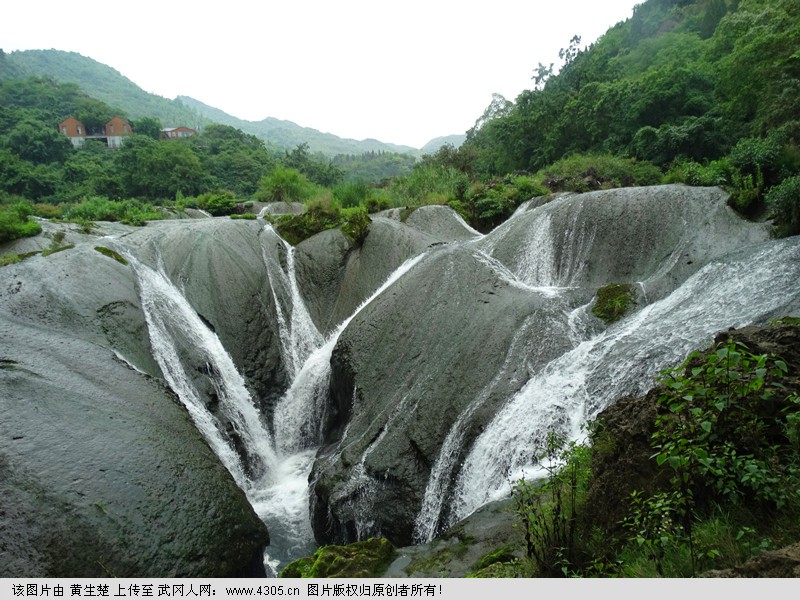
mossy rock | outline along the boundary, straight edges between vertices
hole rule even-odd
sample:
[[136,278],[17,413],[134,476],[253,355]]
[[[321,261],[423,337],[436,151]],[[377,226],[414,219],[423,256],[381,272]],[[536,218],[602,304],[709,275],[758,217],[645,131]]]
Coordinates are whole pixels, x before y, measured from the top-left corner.
[[463,537],[456,535],[449,538],[445,537],[441,538],[442,543],[441,547],[435,547],[432,553],[419,557],[415,559],[405,567],[404,571],[411,576],[431,576],[437,573],[442,573],[447,565],[453,561],[461,559],[466,555],[469,549],[476,541],[473,537],[469,536]]
[[495,562],[479,570],[467,575],[467,578],[513,578],[517,577],[519,570],[519,561],[516,559],[509,562]]
[[395,554],[395,547],[385,538],[371,538],[367,540],[343,546],[330,545],[319,548],[311,557],[301,558],[290,563],[279,573],[281,578],[301,577],[310,578],[352,578],[356,577],[367,578],[380,576],[386,569],[393,559]]
[[592,313],[608,324],[612,323],[617,321],[630,311],[635,304],[635,290],[633,285],[629,284],[618,284],[614,283],[605,286],[598,289],[596,302],[592,309]]
[[410,207],[408,206],[401,209],[399,213],[399,218],[401,222],[405,222],[411,215],[412,213],[416,211],[418,207]]
[[800,317],[795,317],[786,316],[774,319],[769,323],[770,326],[791,325],[800,325]]
[[487,568],[497,563],[512,562],[517,559],[514,553],[514,548],[510,546],[507,546],[485,555],[473,565],[472,570],[476,573]]

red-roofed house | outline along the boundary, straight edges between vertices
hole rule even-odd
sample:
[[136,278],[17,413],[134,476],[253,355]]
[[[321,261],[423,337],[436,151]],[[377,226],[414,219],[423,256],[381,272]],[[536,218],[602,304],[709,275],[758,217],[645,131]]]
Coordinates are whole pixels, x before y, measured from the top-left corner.
[[59,129],[61,133],[69,137],[74,147],[79,147],[83,145],[86,139],[91,139],[102,140],[111,148],[119,148],[122,143],[122,137],[133,133],[133,129],[129,123],[117,116],[114,117],[106,123],[102,132],[96,132],[88,133],[84,124],[71,116],[59,123]]
[[196,130],[183,126],[179,126],[181,127],[167,128],[161,130],[163,138],[170,139],[174,139],[190,137],[198,134]]

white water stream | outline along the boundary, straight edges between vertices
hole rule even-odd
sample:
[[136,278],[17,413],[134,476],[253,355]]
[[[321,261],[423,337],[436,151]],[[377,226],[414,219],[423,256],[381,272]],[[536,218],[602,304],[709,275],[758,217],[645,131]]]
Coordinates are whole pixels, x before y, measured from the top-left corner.
[[[283,358],[290,375],[291,385],[275,408],[273,425],[276,439],[271,436],[265,420],[256,407],[243,379],[217,336],[202,320],[179,289],[172,283],[161,265],[156,270],[141,262],[127,250],[122,250],[137,275],[139,292],[155,357],[167,381],[187,409],[196,426],[247,496],[257,514],[269,526],[271,541],[264,565],[274,576],[280,566],[292,558],[313,552],[315,546],[309,518],[308,477],[320,438],[320,426],[327,396],[331,354],[340,334],[359,312],[421,259],[421,255],[407,261],[391,274],[386,281],[326,338],[318,332],[304,304],[294,273],[294,250],[267,225],[264,232],[266,243],[278,244],[285,255],[285,268],[266,248],[263,254],[275,305]],[[217,397],[209,403],[197,380],[210,382]],[[240,443],[236,443],[228,430],[232,427]]]
[[[511,285],[549,299],[566,320],[557,333],[567,339],[570,350],[533,372],[524,368],[531,351],[529,339],[534,323],[531,317],[512,338],[500,370],[456,417],[432,467],[414,531],[414,540],[423,542],[491,500],[507,496],[515,479],[534,473],[530,455],[552,430],[576,440],[583,436],[583,426],[613,400],[625,394],[644,392],[658,373],[709,341],[716,331],[760,321],[787,303],[786,293],[800,295],[800,245],[792,241],[767,243],[705,266],[667,296],[601,332],[594,328],[586,306],[570,307],[571,282],[578,280],[590,257],[594,231],[590,229],[566,238],[565,246],[555,249],[549,216],[545,215],[532,226],[512,270],[492,257],[492,251],[505,233],[506,224],[478,241],[469,242],[480,259]],[[294,250],[267,224],[262,233],[263,258],[274,305],[281,353],[291,385],[275,406],[271,428],[257,409],[241,377],[217,336],[202,320],[161,268],[153,269],[124,252],[134,268],[156,360],[203,435],[244,491],[259,516],[268,524],[272,540],[265,563],[274,571],[289,559],[310,553],[315,547],[309,519],[308,477],[320,442],[331,372],[330,358],[341,333],[364,307],[422,260],[423,254],[408,260],[327,337],[320,334],[309,315],[295,278]],[[464,446],[470,422],[501,381],[512,373],[529,374],[468,449]],[[349,476],[347,485],[370,486],[363,462],[385,436],[394,419],[389,419],[379,437],[368,448]],[[369,515],[364,515],[363,530],[370,531]],[[209,404],[208,385],[216,395]]]

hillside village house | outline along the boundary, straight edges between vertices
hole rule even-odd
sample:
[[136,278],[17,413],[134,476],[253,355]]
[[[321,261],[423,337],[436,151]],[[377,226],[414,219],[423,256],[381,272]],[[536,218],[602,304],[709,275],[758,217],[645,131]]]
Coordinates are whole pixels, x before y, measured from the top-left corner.
[[178,127],[161,129],[162,138],[167,139],[176,139],[189,137],[197,135],[197,131],[187,127],[182,126]]
[[69,137],[74,147],[79,147],[83,145],[86,139],[92,139],[101,140],[107,143],[108,147],[113,148],[120,148],[123,136],[133,133],[131,125],[120,117],[116,116],[111,119],[105,124],[102,132],[88,132],[85,126],[74,117],[70,116],[59,124],[59,129],[61,133]]

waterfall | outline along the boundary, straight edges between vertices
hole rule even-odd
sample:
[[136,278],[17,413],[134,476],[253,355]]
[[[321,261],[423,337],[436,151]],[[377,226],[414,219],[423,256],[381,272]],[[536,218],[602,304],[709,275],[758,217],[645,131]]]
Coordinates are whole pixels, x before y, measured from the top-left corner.
[[321,442],[321,426],[330,375],[330,359],[338,338],[347,326],[358,313],[422,259],[423,253],[406,261],[392,273],[376,291],[359,305],[353,313],[339,324],[320,347],[311,353],[294,380],[290,388],[275,408],[274,429],[280,450],[285,453],[316,446]]
[[467,431],[468,424],[473,415],[486,401],[499,383],[512,377],[514,372],[522,367],[528,352],[523,348],[529,341],[530,329],[534,321],[533,317],[529,317],[514,336],[501,368],[489,384],[479,392],[454,423],[444,441],[432,468],[423,498],[422,506],[415,522],[413,537],[415,543],[422,543],[431,541],[439,530],[442,514]]
[[[217,336],[201,319],[183,295],[167,277],[162,266],[155,270],[141,262],[128,252],[123,252],[137,275],[140,298],[147,324],[154,356],[171,388],[176,392],[199,430],[242,489],[249,493],[260,479],[269,477],[277,462],[271,437],[236,367]],[[226,424],[209,409],[204,393],[198,389],[198,380],[210,383],[215,393],[216,414],[226,419]]]
[[278,256],[268,251],[267,247],[261,247],[267,274],[275,305],[279,329],[282,358],[292,380],[296,377],[300,369],[310,355],[322,342],[322,337],[309,314],[297,282],[295,268],[295,248],[278,235],[269,223],[263,228],[263,235],[267,241],[282,250],[285,257],[286,266],[282,268]]
[[748,248],[734,256],[708,264],[668,296],[593,337],[551,362],[533,377],[498,413],[474,443],[457,479],[452,522],[468,515],[485,503],[508,495],[512,482],[534,471],[530,457],[543,443],[548,432],[558,432],[575,441],[583,436],[582,427],[613,400],[626,394],[642,393],[652,385],[659,371],[680,361],[688,353],[709,340],[714,333],[730,327],[739,327],[768,317],[791,299],[774,291],[793,289],[800,276],[800,246],[787,241]]
[[[273,426],[278,464],[273,484],[251,493],[251,501],[257,513],[270,527],[272,542],[265,560],[273,572],[287,559],[312,553],[315,547],[309,516],[308,479],[321,438],[321,427],[328,394],[328,384],[331,372],[330,361],[333,349],[340,335],[356,314],[418,262],[422,255],[407,261],[391,274],[387,280],[323,341],[314,327],[295,326],[296,319],[287,331],[290,336],[299,332],[311,332],[309,338],[296,344],[297,348],[311,348],[300,368],[295,371],[289,388],[276,405],[273,417]],[[287,268],[293,305],[291,313],[299,315],[302,321],[308,314],[294,280],[293,263],[287,261]],[[277,273],[273,272],[272,281],[278,281]],[[319,346],[312,347],[319,340]]]

